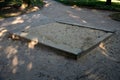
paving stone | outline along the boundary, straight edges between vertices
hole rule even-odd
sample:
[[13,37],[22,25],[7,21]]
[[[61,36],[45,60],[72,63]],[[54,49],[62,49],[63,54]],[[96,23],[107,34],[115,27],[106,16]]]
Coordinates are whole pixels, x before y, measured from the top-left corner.
[[36,43],[41,43],[43,44],[54,48],[65,52],[66,54],[74,56],[76,58],[80,56],[86,52],[87,52],[92,49],[96,47],[100,42],[105,40],[107,38],[111,36],[112,34],[111,32],[99,30],[83,27],[73,25],[58,23],[48,23],[50,24],[43,25],[33,28],[31,28],[20,33],[14,33],[14,34],[19,36],[25,38],[29,39],[35,42]]

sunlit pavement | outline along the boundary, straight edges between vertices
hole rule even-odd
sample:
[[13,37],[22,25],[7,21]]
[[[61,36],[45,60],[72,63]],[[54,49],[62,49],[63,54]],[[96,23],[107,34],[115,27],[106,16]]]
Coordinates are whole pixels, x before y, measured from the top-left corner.
[[[37,12],[32,13],[23,15],[16,17],[11,18],[3,19],[0,20],[0,76],[1,74],[0,79],[3,80],[119,80],[120,78],[120,49],[119,44],[120,46],[120,30],[119,25],[120,27],[120,22],[115,21],[110,19],[108,15],[115,12],[106,11],[91,9],[81,8],[72,6],[65,6],[61,4],[51,0],[46,0],[47,3],[43,9]],[[32,48],[28,48],[30,47],[30,42],[22,40],[22,38],[20,42],[19,39],[12,40],[8,35],[4,37],[4,33],[9,32],[20,32],[27,29],[49,23],[56,22],[54,21],[59,21],[73,23],[98,29],[108,30],[112,31],[116,31],[114,35],[105,42],[101,43],[98,47],[88,53],[87,55],[83,56],[77,60],[73,60],[65,57],[58,54],[56,53],[61,53],[61,52],[45,46],[44,45],[34,46]]]

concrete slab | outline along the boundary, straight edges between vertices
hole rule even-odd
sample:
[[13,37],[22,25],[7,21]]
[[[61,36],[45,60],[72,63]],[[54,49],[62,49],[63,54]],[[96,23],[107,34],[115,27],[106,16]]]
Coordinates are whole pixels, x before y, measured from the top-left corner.
[[35,42],[36,43],[41,43],[45,45],[49,46],[62,51],[67,52],[66,54],[74,56],[74,58],[76,58],[88,51],[96,47],[99,43],[112,35],[112,33],[110,32],[104,31],[88,28],[72,25],[67,24],[55,23],[48,23],[50,24],[43,25],[33,28],[31,28],[20,33],[14,33],[14,35],[18,35],[18,36],[26,38],[31,40]]
[[93,25],[88,24],[90,25],[87,24],[83,24],[81,21],[81,24],[79,20],[77,21],[73,21],[72,19],[69,19],[65,20],[57,20],[55,21],[59,23],[73,25],[80,26],[93,29],[100,30],[104,31],[115,32],[116,30],[109,27],[107,27],[104,25],[99,25],[101,24],[97,25],[99,24]]

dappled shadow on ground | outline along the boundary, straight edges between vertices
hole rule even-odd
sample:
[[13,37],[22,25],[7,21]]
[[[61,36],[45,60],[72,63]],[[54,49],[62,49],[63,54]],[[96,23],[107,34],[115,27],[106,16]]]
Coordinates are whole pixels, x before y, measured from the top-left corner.
[[0,30],[3,30],[4,29],[10,32],[20,32],[29,28],[34,27],[47,23],[51,22],[51,20],[50,20],[46,17],[41,14],[42,13],[38,13],[36,14],[28,14],[16,17],[4,19],[0,19]]
[[[113,12],[108,12],[106,11],[102,12],[98,10],[94,9],[83,9],[79,7],[74,5],[75,6],[71,6],[68,8],[69,7],[65,8],[62,4],[60,4],[54,8],[56,6],[54,6],[55,4],[50,1],[46,1],[46,4],[43,6],[45,6],[43,10],[36,12],[34,13],[36,14],[29,13],[31,14],[25,14],[17,17],[5,19],[0,19],[0,25],[1,25],[0,27],[5,27],[10,30],[10,29],[15,30],[20,29],[24,29],[26,27],[33,27],[43,24],[47,23],[52,20],[47,20],[49,19],[45,17],[46,15],[47,16],[58,21],[73,23],[80,24],[82,26],[86,26],[99,29],[103,29],[107,30],[111,29],[111,27],[113,31],[113,28],[111,26],[111,25],[117,27],[120,25],[117,22],[116,22],[112,20],[107,16],[111,13]],[[45,15],[45,16],[42,15],[41,12]],[[112,25],[114,24],[118,24],[119,25]]]
[[38,11],[39,9],[37,6],[31,7],[28,8],[23,10],[19,8],[21,7],[20,6],[14,5],[10,5],[8,6],[0,7],[0,18],[5,18],[17,16],[27,13]]
[[[18,39],[16,39],[12,40],[8,35],[10,34],[7,35],[2,35],[0,39],[0,78],[3,78],[5,80],[9,80],[13,79],[24,80],[24,79],[28,80],[28,79],[32,80],[36,80],[36,78],[39,79],[39,77],[44,76],[42,72],[41,74],[39,70],[39,67],[43,69],[40,70],[44,70],[45,67],[43,66],[49,67],[49,65],[45,65],[46,61],[45,62],[44,64],[44,59],[46,59],[48,57],[53,59],[53,57],[49,54],[48,53],[47,56],[44,55],[45,53],[47,53],[46,50],[44,50],[44,46],[41,47],[36,50],[35,50],[35,45],[30,41],[31,42],[27,41],[29,42],[23,40],[22,42],[18,41]],[[53,78],[54,80],[54,76],[49,76],[46,78],[51,78],[51,79]],[[39,63],[43,62],[43,63],[39,65]],[[4,43],[4,40],[8,40],[6,41]],[[41,53],[42,50],[43,52],[44,54]],[[40,52],[36,52],[38,51],[37,50],[40,51]],[[49,60],[47,63],[49,64]],[[41,54],[42,55],[38,55],[40,54]]]
[[[120,26],[118,23],[119,22],[113,21],[115,20],[110,19],[109,15],[112,13],[114,13],[114,12],[102,10],[93,9],[89,9],[76,6],[77,5],[69,6],[65,6],[57,2],[54,2],[49,0],[45,0],[49,6],[43,8],[45,9],[43,11],[42,9],[42,13],[47,16],[51,18],[53,18],[58,21],[60,21],[66,23],[78,24],[82,26],[85,26],[99,29],[110,30],[114,30],[112,26],[116,27],[117,28],[118,26],[119,25]],[[118,25],[114,25],[117,24],[118,24]],[[56,5],[57,4],[59,5]],[[54,6],[55,5],[57,6]]]
[[[98,47],[87,54],[79,58],[79,60],[73,60],[66,58],[67,57],[57,55],[57,53],[62,53],[58,51],[51,48],[46,47],[42,45],[36,46],[36,42],[29,41],[25,41],[21,39],[19,42],[19,38],[12,39],[8,36],[3,34],[7,32],[5,31],[15,32],[19,32],[23,31],[32,27],[34,27],[51,22],[47,18],[38,12],[39,13],[24,15],[12,18],[2,19],[0,19],[0,79],[11,80],[119,80],[120,78],[120,69],[119,58],[120,60],[119,52],[120,48],[119,47],[120,43],[119,29],[117,34],[116,34],[105,43],[101,43]],[[70,16],[65,19],[72,21],[72,19],[78,19],[82,18],[81,20],[76,20],[76,21],[81,22],[81,21],[85,24],[89,23],[90,24],[97,20],[95,19],[93,15],[91,16],[85,16],[88,14],[86,9],[85,11],[80,8],[76,8],[73,10],[74,6],[71,11],[67,10],[65,15]],[[107,16],[102,16],[103,12],[98,18],[102,20],[102,21],[98,21],[98,25],[99,24],[109,23],[104,21],[102,18]],[[76,13],[76,10],[83,12],[80,14],[86,13],[86,15],[82,16],[73,13],[74,11],[75,10]],[[62,12],[58,14],[60,15],[53,15],[54,18],[61,17],[62,13]],[[92,12],[99,13],[99,11],[95,10],[89,10]],[[45,6],[47,7],[51,6],[49,4]],[[91,17],[89,21],[87,17]],[[53,14],[51,11],[49,14]],[[104,20],[107,21],[108,19]]]
[[19,9],[9,6],[4,7],[0,8],[0,18],[9,17],[16,16],[22,14],[22,13]]
[[107,39],[109,40],[104,43],[101,43],[99,46],[100,49],[103,55],[107,57],[106,58],[110,59],[111,60],[119,63],[120,62],[119,57],[120,59],[119,51],[120,53],[120,50],[118,46],[119,44],[120,46],[119,40],[120,42],[120,38],[119,33],[120,35],[119,31],[115,31],[117,32],[111,37],[113,38]]
[[[13,80],[11,79],[18,80],[29,80],[27,79],[33,80],[37,80],[41,79],[45,80],[49,79],[60,80],[96,80],[94,79],[101,80],[111,80],[116,79],[114,80],[119,80],[120,72],[119,73],[120,67],[119,63],[120,55],[119,57],[119,40],[117,40],[111,41],[111,38],[110,39],[110,40],[104,43],[102,43],[95,49],[88,53],[88,54],[81,57],[77,60],[75,60],[69,59],[63,56],[57,55],[57,53],[63,53],[48,47],[42,45],[38,45],[36,46],[37,43],[28,40],[16,38],[13,35],[12,39],[9,35],[9,33],[6,33],[6,35],[4,35],[6,31],[4,30],[0,32],[1,33],[0,40],[0,78],[6,80]],[[112,37],[113,38],[119,37],[119,34],[118,34],[114,36],[116,37]],[[110,46],[113,45],[118,45],[118,46],[114,47]],[[111,49],[117,48],[118,48],[118,49],[113,50]]]

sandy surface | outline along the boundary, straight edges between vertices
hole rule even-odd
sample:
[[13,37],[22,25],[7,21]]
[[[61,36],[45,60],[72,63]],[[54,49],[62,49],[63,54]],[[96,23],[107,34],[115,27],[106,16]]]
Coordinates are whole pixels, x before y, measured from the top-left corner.
[[[42,45],[36,46],[34,46],[31,42],[27,42],[23,40],[19,41],[20,40],[12,40],[7,36],[3,36],[2,33],[5,32],[3,29],[5,29],[12,32],[21,31],[24,29],[31,27],[35,27],[37,25],[43,24],[54,21],[56,18],[59,19],[66,21],[72,21],[78,23],[79,20],[75,19],[70,19],[66,14],[66,18],[65,16],[63,16],[65,10],[71,10],[70,6],[64,6],[51,0],[48,0],[48,2],[52,2],[51,3],[51,7],[46,7],[44,8],[40,11],[26,15],[24,15],[17,17],[0,20],[0,29],[2,32],[0,31],[0,80],[120,80],[120,46],[119,48],[120,42],[120,27],[119,29],[120,22],[115,21],[111,20],[108,16],[110,14],[114,12],[94,10],[98,12],[93,15],[98,15],[96,18],[92,15],[91,11],[91,9],[87,9],[81,8],[83,10],[79,16],[81,15],[81,17],[86,16],[87,19],[91,25],[99,25],[95,27],[100,27],[100,25],[104,25],[102,27],[116,30],[115,34],[110,39],[105,42],[100,44],[99,47],[96,48],[87,54],[88,55],[83,56],[78,60],[74,60],[67,58],[63,56],[57,55],[57,53],[62,53],[58,51],[51,48],[46,47]],[[74,13],[72,14],[77,14],[76,9],[72,9]],[[104,22],[103,24],[99,23],[98,22],[102,20]],[[57,14],[55,13],[58,8],[59,13]],[[82,16],[82,12],[83,12],[87,13],[83,15]],[[53,6],[56,7],[56,9],[53,9]],[[86,14],[88,14],[88,12],[91,13],[91,14],[87,15]],[[46,16],[42,16],[43,13]],[[53,11],[50,12],[51,8]],[[52,4],[53,2],[55,4],[53,5]],[[49,19],[46,18],[49,17]],[[62,6],[64,7],[59,7]],[[60,19],[63,18],[65,19]]]
[[50,46],[59,50],[65,51],[66,52],[70,52],[65,54],[71,55],[69,54],[73,55],[70,57],[75,57],[76,55],[76,59],[79,55],[85,54],[82,52],[87,52],[89,49],[89,51],[95,47],[99,45],[100,42],[103,41],[113,34],[113,33],[103,31],[89,28],[84,27],[80,26],[71,25],[58,23],[48,23],[50,24],[43,25],[36,27],[28,29],[19,33],[14,33],[14,35],[31,40],[32,40],[32,43],[35,44],[41,43],[45,45]]

